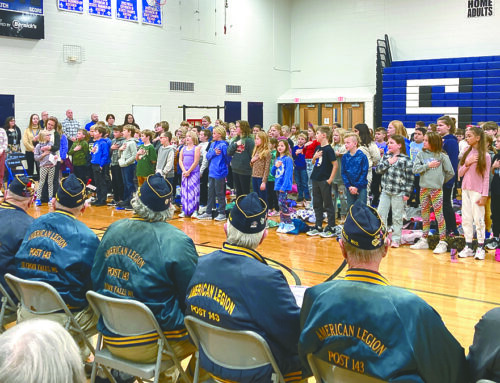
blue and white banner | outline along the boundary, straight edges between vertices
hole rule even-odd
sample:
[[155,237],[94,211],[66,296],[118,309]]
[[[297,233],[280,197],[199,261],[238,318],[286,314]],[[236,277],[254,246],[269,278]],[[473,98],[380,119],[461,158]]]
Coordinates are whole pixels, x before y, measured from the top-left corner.
[[89,0],[89,14],[91,15],[100,16],[104,17],[111,18],[112,14],[111,7],[111,0]]
[[162,25],[162,6],[158,5],[155,0],[142,0],[142,23],[160,26]]
[[4,10],[21,12],[26,13],[43,15],[43,0],[0,0],[0,9]]
[[58,0],[58,9],[60,10],[73,12],[78,13],[83,13],[83,0]]
[[134,22],[138,22],[138,13],[137,0],[117,0],[116,7],[116,18],[118,19],[130,21]]

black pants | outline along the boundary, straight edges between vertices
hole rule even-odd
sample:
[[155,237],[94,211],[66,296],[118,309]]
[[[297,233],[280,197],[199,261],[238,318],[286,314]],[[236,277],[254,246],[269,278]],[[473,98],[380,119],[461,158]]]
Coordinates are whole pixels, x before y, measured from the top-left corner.
[[380,174],[376,173],[372,168],[372,180],[370,188],[370,191],[372,195],[372,205],[374,206],[378,206],[380,200],[381,190],[381,182],[382,174]]
[[268,210],[273,210],[279,211],[279,206],[276,192],[274,191],[275,181],[267,181],[266,185],[267,193],[267,200]]
[[409,200],[411,204],[409,205],[416,207],[420,206],[420,177],[419,175],[415,175],[414,177],[413,190],[410,196]]
[[115,165],[111,166],[111,176],[112,188],[115,202],[118,202],[123,200],[124,189],[124,185],[123,180],[121,168],[119,165]]
[[332,229],[335,225],[335,207],[333,203],[332,194],[332,186],[325,181],[314,181],[313,179],[312,184],[313,204],[313,208],[315,213],[316,223],[316,227],[322,227],[323,217],[323,212],[326,211],[327,215],[328,227],[329,225]]
[[491,197],[491,212],[492,226],[492,230],[493,236],[498,238],[500,235],[500,195],[496,195],[492,194]]
[[200,204],[201,206],[205,206],[207,205],[208,195],[208,174],[209,172],[208,167],[201,176],[200,179]]
[[457,230],[455,214],[452,205],[451,197],[453,189],[453,187],[450,188],[444,185],[443,186],[443,213],[445,220],[447,232],[450,233],[454,232]]
[[88,180],[87,173],[87,167],[86,165],[76,166],[74,164],[73,168],[73,172],[75,176],[81,180],[86,184]]
[[97,196],[96,199],[96,203],[106,203],[107,191],[107,187],[106,180],[105,176],[106,166],[102,168],[97,164],[93,164],[92,167],[95,181],[97,190],[96,191]]
[[236,191],[236,196],[238,197],[241,195],[245,195],[250,193],[250,187],[251,175],[244,175],[236,173],[233,170],[233,180]]
[[39,178],[39,162],[34,161],[34,152],[26,151],[25,153],[27,164],[27,170],[29,177],[33,177],[35,173],[34,171],[36,168],[36,173]]

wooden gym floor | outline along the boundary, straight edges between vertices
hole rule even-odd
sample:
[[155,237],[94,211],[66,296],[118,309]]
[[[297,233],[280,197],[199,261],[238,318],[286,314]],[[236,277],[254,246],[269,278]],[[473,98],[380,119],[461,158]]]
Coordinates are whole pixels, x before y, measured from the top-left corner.
[[[450,263],[450,253],[434,255],[431,250],[410,250],[408,246],[403,246],[397,249],[391,249],[381,265],[381,273],[395,286],[405,288],[418,295],[436,309],[442,317],[448,328],[468,353],[468,348],[472,343],[475,325],[485,312],[500,305],[500,295],[497,290],[500,283],[500,262],[494,261],[494,251],[488,251],[484,261],[477,261],[471,258],[459,259],[457,263]],[[257,250],[265,257],[269,259],[269,264],[282,270],[290,284],[315,285],[324,281],[338,269],[343,259],[336,238],[309,237],[304,234],[297,235],[277,234],[275,229],[270,229],[268,236]],[[191,237],[196,245],[200,256],[220,248],[225,239],[222,222],[204,221],[188,218],[177,218],[177,214],[170,222]],[[109,225],[115,221],[132,216],[132,212],[106,207],[89,207],[79,219],[85,223],[101,238]],[[46,204],[40,208],[32,207],[29,212],[32,216],[37,217],[50,211]],[[344,278],[346,268],[336,277]]]

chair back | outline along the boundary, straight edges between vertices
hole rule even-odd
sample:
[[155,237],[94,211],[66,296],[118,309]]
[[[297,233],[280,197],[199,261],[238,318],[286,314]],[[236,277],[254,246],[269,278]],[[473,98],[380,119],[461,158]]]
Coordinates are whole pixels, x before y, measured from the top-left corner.
[[208,358],[213,362],[223,367],[240,370],[256,368],[271,364],[281,383],[285,381],[268,345],[265,339],[258,334],[252,331],[230,330],[215,326],[207,323],[193,316],[185,316],[185,322],[186,328],[198,349],[202,349]]
[[122,336],[132,336],[150,333],[154,331],[163,334],[152,312],[146,305],[141,302],[129,299],[112,298],[98,293],[94,291],[88,291],[86,294],[87,299],[96,314],[102,318],[106,327],[111,331]]
[[25,280],[7,273],[4,278],[6,282],[20,302],[23,307],[32,313],[37,314],[48,314],[63,310],[63,311],[67,312],[69,311],[66,305],[55,288],[44,282],[39,281]]
[[308,361],[317,383],[325,382],[330,383],[386,383],[385,381],[362,374],[346,369],[335,366],[320,359],[313,354],[308,354],[307,357]]
[[17,317],[17,307],[15,303],[8,292],[0,282],[0,291],[1,297],[0,302],[0,333],[2,333],[5,327],[3,326],[6,324],[15,321]]

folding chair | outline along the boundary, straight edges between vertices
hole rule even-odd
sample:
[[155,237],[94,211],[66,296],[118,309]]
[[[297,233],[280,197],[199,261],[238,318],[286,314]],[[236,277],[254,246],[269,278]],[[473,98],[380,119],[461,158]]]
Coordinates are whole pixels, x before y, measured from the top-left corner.
[[[189,383],[190,379],[182,368],[179,361],[172,348],[166,339],[156,319],[150,309],[144,303],[129,299],[119,299],[105,296],[93,291],[88,291],[86,297],[96,314],[102,318],[106,327],[112,332],[122,336],[137,336],[156,332],[159,336],[157,358],[155,363],[137,363],[114,355],[107,349],[102,347],[102,333],[99,334],[91,378],[91,383],[94,383],[96,366],[102,365],[133,375],[141,383],[145,379],[153,379],[157,383],[162,372],[175,365],[180,372],[181,377],[185,383]],[[163,360],[162,355],[167,355],[169,359]]]
[[[95,355],[95,349],[89,339],[91,336],[95,335],[96,331],[86,333],[81,327],[55,288],[47,283],[39,281],[25,280],[7,273],[5,276],[5,280],[12,291],[19,301],[22,307],[31,313],[43,317],[43,315],[62,312],[66,315],[66,319],[64,326],[66,330],[77,335],[84,342],[91,352]],[[115,382],[112,376],[108,370],[104,368],[104,373],[114,382]]]
[[195,357],[197,357],[195,370],[194,383],[198,383],[199,377],[199,350],[203,348],[203,351],[212,362],[225,367],[238,370],[243,370],[256,368],[271,364],[274,371],[273,378],[274,382],[284,383],[285,381],[272,353],[265,339],[258,334],[252,331],[238,330],[231,330],[215,326],[207,323],[193,316],[185,316],[185,325],[198,350]]
[[346,369],[335,366],[320,359],[313,354],[308,354],[307,357],[309,365],[313,373],[317,383],[358,383],[386,383],[385,381],[365,375]]
[[20,152],[13,152],[8,154],[5,161],[5,165],[7,169],[8,175],[7,188],[13,180],[16,175],[22,175],[27,177],[28,175],[22,161],[26,160],[25,154]]
[[1,301],[0,316],[0,333],[6,330],[5,325],[14,321],[16,321],[17,317],[17,306],[13,300],[10,295],[0,282]]

